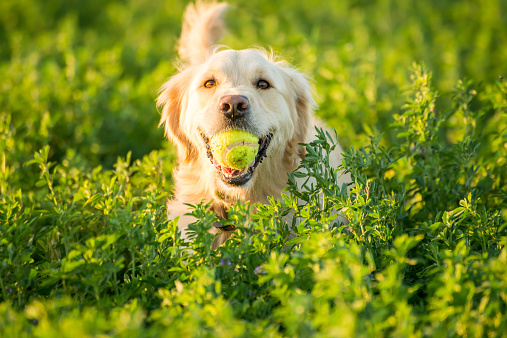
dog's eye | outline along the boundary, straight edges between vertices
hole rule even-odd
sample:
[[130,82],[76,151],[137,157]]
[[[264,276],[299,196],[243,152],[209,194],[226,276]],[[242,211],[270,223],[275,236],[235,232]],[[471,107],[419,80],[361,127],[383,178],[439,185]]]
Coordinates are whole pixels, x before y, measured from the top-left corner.
[[215,80],[208,80],[204,83],[204,87],[209,88],[210,88],[214,87],[216,83],[215,84]]
[[257,88],[262,89],[267,89],[271,87],[271,86],[267,81],[263,80],[259,80],[257,83]]

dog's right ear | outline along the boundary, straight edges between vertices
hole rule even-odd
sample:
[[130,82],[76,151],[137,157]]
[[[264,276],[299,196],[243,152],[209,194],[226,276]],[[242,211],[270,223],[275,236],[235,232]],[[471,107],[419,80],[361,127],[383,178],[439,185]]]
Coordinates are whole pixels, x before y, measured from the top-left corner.
[[159,125],[160,126],[164,125],[165,133],[166,137],[174,143],[177,147],[179,161],[189,161],[196,158],[196,149],[184,132],[181,121],[182,112],[185,108],[187,104],[187,99],[188,87],[195,73],[195,68],[188,68],[170,78],[161,88],[159,96],[156,101],[158,107],[162,107],[161,119]]

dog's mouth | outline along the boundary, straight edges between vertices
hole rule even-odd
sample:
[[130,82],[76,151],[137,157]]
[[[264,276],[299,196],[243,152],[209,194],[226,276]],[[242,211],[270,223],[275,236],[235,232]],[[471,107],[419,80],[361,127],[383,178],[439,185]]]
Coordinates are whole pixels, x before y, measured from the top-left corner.
[[273,132],[259,138],[258,142],[259,144],[259,149],[252,163],[243,169],[235,169],[226,167],[220,164],[214,157],[211,151],[209,143],[209,138],[201,131],[201,135],[206,145],[207,155],[211,162],[218,172],[223,182],[233,185],[243,185],[251,179],[256,168],[263,161],[264,157],[267,157],[267,150],[272,138]]

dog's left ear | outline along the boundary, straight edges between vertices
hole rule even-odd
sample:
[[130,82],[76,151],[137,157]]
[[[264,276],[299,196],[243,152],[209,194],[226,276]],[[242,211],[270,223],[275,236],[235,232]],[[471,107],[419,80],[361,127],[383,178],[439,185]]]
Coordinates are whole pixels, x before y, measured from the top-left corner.
[[181,127],[181,119],[182,111],[187,103],[186,92],[195,72],[193,68],[188,68],[175,75],[166,82],[160,89],[160,94],[157,99],[157,106],[162,108],[161,118],[159,126],[164,125],[166,137],[176,145],[178,152],[178,161],[188,161],[193,158],[197,158],[196,153],[196,149],[184,132]]
[[305,148],[299,144],[307,141],[308,131],[312,129],[308,127],[313,122],[313,112],[317,105],[314,99],[309,80],[307,76],[293,69],[284,69],[286,74],[289,78],[288,85],[292,92],[293,102],[295,112],[294,121],[294,134],[292,139],[289,143],[287,147],[292,149],[286,149],[289,151],[298,150],[291,153],[297,153],[302,160],[305,155]]

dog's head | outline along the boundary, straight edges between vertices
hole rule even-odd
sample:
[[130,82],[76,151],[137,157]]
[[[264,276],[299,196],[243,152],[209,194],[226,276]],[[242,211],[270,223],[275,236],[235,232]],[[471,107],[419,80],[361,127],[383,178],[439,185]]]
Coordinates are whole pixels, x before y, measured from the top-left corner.
[[[304,149],[298,144],[305,141],[315,103],[306,77],[286,63],[274,60],[272,56],[261,50],[250,49],[246,50],[225,50],[213,52],[204,63],[187,67],[174,76],[162,86],[161,93],[156,102],[163,107],[161,121],[165,127],[166,135],[177,145],[180,164],[207,166],[202,172],[213,172],[213,178],[216,186],[223,190],[232,189],[247,189],[254,184],[258,176],[272,175],[277,171],[285,175],[296,168],[300,158],[304,157]],[[207,142],[213,135],[233,129],[245,130],[258,137],[260,146],[256,159],[247,170],[232,170],[219,165],[207,150]]]

